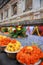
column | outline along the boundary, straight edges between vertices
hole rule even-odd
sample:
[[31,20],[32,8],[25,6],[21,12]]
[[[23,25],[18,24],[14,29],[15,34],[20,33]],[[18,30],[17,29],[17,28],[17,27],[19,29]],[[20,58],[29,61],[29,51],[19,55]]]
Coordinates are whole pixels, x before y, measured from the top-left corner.
[[25,0],[18,0],[17,9],[17,14],[19,14],[23,13],[23,12],[25,9]]
[[12,14],[12,10],[11,5],[10,3],[9,6],[8,17],[10,18]]
[[33,0],[32,4],[32,8],[35,9],[41,8],[40,7],[40,0]]

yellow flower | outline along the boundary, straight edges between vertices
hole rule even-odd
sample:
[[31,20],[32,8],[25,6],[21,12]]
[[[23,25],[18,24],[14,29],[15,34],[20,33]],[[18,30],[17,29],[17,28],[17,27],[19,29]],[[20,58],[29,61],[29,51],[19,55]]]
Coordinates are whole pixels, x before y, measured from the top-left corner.
[[33,48],[30,46],[28,46],[27,49],[30,49],[32,52]]
[[20,26],[19,28],[18,26],[17,30],[21,30]]
[[12,52],[15,51],[19,50],[21,46],[21,44],[18,40],[16,43],[12,43],[10,42],[7,46],[6,48],[7,50]]

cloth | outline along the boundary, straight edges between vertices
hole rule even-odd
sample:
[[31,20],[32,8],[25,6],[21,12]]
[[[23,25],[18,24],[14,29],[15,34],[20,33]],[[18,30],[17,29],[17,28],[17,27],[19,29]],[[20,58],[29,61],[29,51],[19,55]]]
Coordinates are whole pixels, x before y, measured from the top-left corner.
[[43,26],[38,26],[39,31],[43,32]]
[[32,34],[34,27],[35,26],[27,26],[26,29],[27,30],[26,33],[27,35]]
[[41,36],[43,36],[43,26],[38,26],[38,29]]

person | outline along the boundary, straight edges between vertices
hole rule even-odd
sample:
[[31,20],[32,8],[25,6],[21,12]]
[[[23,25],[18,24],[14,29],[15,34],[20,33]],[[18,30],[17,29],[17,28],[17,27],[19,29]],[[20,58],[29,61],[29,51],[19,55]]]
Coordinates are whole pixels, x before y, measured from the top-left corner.
[[27,26],[26,29],[26,34],[29,35],[30,34],[31,35],[34,28],[34,26]]
[[31,35],[34,29],[34,26],[30,26],[29,29],[30,27],[30,33]]

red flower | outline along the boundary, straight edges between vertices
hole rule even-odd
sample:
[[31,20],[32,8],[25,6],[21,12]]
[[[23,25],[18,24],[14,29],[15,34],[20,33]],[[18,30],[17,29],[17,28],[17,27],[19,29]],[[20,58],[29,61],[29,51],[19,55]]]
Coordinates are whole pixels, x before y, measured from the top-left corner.
[[18,27],[18,25],[15,26]]
[[16,33],[16,30],[13,31]]
[[16,41],[18,40],[15,39],[11,40],[11,43],[16,43]]

